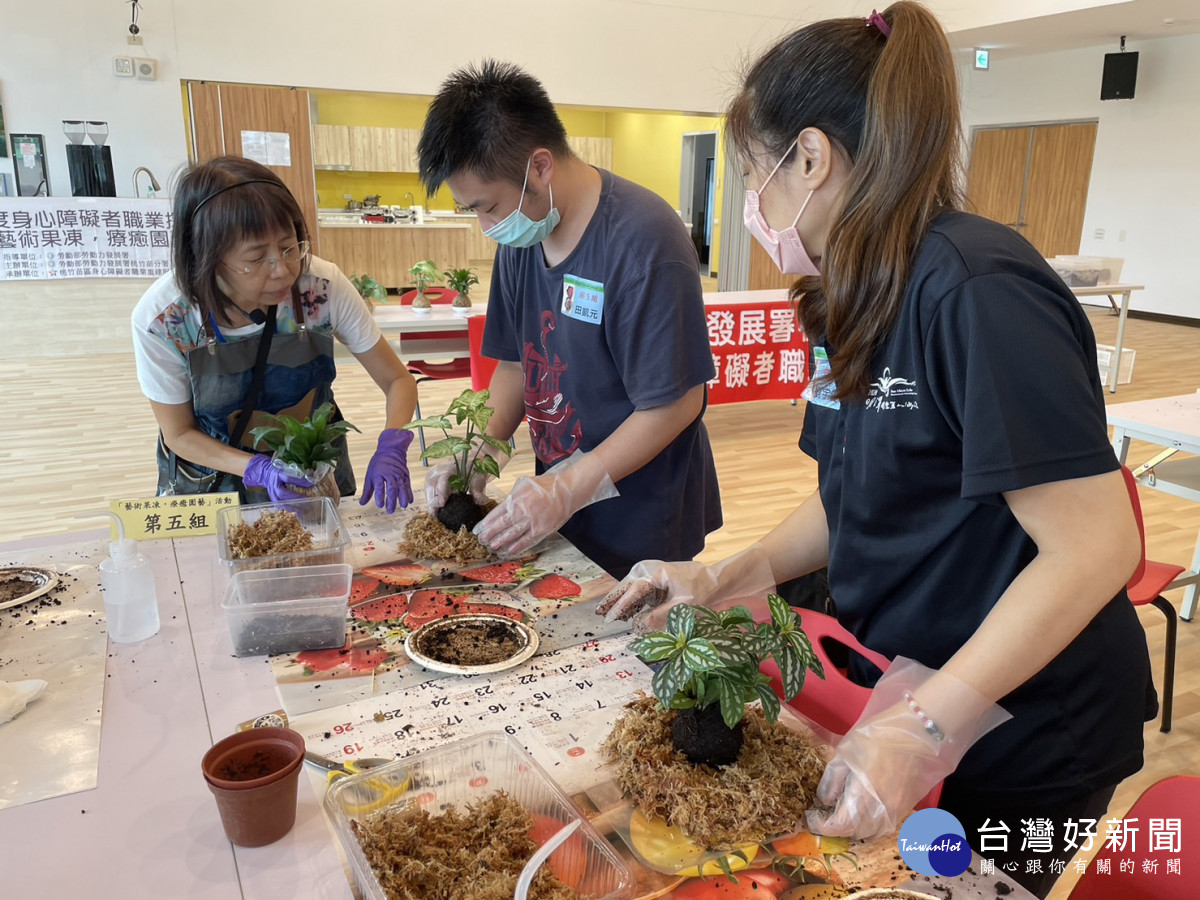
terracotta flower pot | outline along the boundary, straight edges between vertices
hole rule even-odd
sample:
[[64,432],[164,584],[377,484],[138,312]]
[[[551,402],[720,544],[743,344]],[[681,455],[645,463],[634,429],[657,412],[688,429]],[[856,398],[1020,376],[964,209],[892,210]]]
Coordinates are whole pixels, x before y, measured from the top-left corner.
[[305,748],[303,736],[287,728],[268,727],[239,732],[218,742],[202,758],[202,772],[216,801],[226,835],[232,843],[245,847],[263,846],[282,838],[292,827],[295,820],[298,778]]

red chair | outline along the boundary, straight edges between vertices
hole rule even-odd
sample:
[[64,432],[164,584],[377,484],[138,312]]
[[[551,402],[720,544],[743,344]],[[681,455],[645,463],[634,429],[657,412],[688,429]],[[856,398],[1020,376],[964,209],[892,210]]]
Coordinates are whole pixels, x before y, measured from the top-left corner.
[[1171,731],[1176,647],[1177,641],[1177,614],[1172,604],[1162,596],[1162,592],[1185,570],[1184,566],[1163,563],[1147,560],[1145,553],[1145,531],[1136,480],[1127,465],[1121,467],[1137,523],[1142,543],[1141,562],[1127,585],[1129,598],[1136,607],[1150,604],[1162,611],[1166,619],[1164,676],[1162,684],[1161,718],[1160,731],[1164,733]]
[[[470,357],[456,357],[441,361],[435,359],[409,359],[405,361],[406,368],[413,374],[418,385],[424,381],[463,378],[470,377],[472,372]],[[411,352],[421,352],[422,344],[432,347],[431,352],[437,352],[439,345],[444,347],[444,342],[462,340],[462,330],[446,331],[410,332],[403,338],[403,346],[406,355]],[[448,288],[430,288],[424,293],[434,305],[450,305],[458,293]],[[410,290],[400,295],[401,305],[411,305],[417,294],[417,290]],[[423,429],[417,429],[422,453],[427,448]],[[415,418],[421,418],[419,395],[415,410]],[[428,466],[428,460],[422,459],[423,465]]]
[[[830,646],[839,645],[862,656],[884,672],[891,664],[886,657],[861,645],[856,638],[833,617],[812,610],[795,609],[801,617],[802,625],[824,670],[824,680],[809,673],[800,694],[787,703],[791,708],[824,731],[823,737],[841,737],[851,729],[864,709],[872,693],[871,689],[855,683],[831,661]],[[769,659],[760,666],[760,671],[770,678],[774,691],[782,698],[783,688],[778,665]],[[940,782],[913,808],[920,809],[937,806],[942,788]],[[757,620],[761,612],[751,607]]]
[[[482,355],[482,344],[486,320],[486,316],[472,316],[468,321],[468,342],[470,357],[470,371],[472,383],[472,390],[479,391],[489,388],[498,361]],[[515,451],[515,435],[509,438],[509,446]]]
[[472,382],[472,390],[479,391],[488,388],[497,365],[497,360],[482,355],[482,343],[486,320],[486,316],[473,316],[468,319],[468,338],[470,369],[470,375]]
[[[1124,818],[1126,842],[1124,849],[1113,849],[1105,839],[1107,826],[1098,826],[1096,840],[1105,842],[1069,895],[1070,900],[1192,900],[1200,895],[1200,843],[1184,833],[1183,822],[1194,823],[1194,812],[1200,805],[1200,777],[1177,775],[1165,778],[1150,786],[1134,803]],[[1131,848],[1127,841],[1131,838],[1136,842]]]

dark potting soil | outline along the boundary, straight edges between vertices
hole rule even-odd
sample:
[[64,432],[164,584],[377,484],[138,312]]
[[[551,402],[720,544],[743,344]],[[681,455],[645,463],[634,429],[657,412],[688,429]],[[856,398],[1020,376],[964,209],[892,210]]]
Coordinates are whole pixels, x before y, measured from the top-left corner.
[[526,640],[513,626],[499,622],[468,621],[456,623],[452,621],[424,635],[417,648],[419,652],[432,659],[451,665],[473,666],[495,664],[511,658],[525,646]]
[[0,580],[0,603],[11,601],[35,590],[40,586],[37,582],[16,576],[11,576]]
[[457,532],[460,527],[465,527],[469,531],[484,518],[484,513],[475,500],[466,493],[458,492],[450,495],[446,502],[436,515],[437,519],[452,532]]
[[719,702],[699,710],[693,708],[680,711],[671,725],[673,743],[692,763],[713,766],[724,766],[736,762],[744,742],[744,723],[740,722],[732,730],[726,725],[722,716]]
[[345,639],[345,620],[335,613],[334,615],[270,614],[256,616],[234,626],[233,637],[235,655],[244,656],[283,653],[304,650],[328,649],[343,646]]
[[234,754],[225,760],[217,769],[214,774],[219,778],[230,781],[247,781],[265,777],[283,769],[293,758],[289,752],[281,748],[248,748],[243,752]]

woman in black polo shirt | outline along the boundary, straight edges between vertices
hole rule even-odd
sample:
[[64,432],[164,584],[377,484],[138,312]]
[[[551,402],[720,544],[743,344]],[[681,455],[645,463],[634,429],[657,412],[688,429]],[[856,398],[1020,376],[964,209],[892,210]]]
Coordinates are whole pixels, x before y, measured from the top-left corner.
[[[917,3],[899,2],[871,18],[819,21],[784,38],[754,63],[728,113],[726,132],[746,171],[746,224],[783,272],[803,276],[792,289],[816,364],[800,447],[818,461],[819,490],[756,545],[719,565],[641,563],[602,608],[626,618],[655,596],[706,604],[741,596],[799,576],[826,565],[838,617],[866,646],[898,660],[877,683],[873,703],[840,745],[818,793],[829,808],[809,814],[814,831],[867,837],[893,830],[918,799],[944,778],[941,807],[957,815],[977,849],[986,820],[1006,822],[1015,878],[1043,897],[1071,854],[1062,837],[1066,822],[1101,819],[1117,783],[1141,767],[1149,666],[1145,637],[1123,587],[1139,561],[1139,536],[1121,473],[1109,444],[1093,332],[1078,302],[1030,243],[1002,225],[962,212],[959,104],[952,55],[938,20]],[[1022,855],[1022,821],[1041,819],[1054,828],[1053,853]],[[650,627],[662,627],[666,604],[648,616]]]

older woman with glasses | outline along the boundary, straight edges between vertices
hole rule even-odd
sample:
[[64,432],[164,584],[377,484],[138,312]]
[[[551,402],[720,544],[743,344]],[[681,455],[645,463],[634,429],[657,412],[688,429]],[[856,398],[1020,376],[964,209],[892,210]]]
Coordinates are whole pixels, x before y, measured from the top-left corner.
[[[131,314],[138,381],[158,421],[158,495],[189,494],[236,489],[248,502],[295,499],[308,483],[273,466],[269,456],[255,452],[250,429],[281,413],[304,419],[323,403],[333,402],[333,338],[345,343],[386,396],[386,422],[366,475],[361,504],[372,498],[390,513],[413,500],[406,456],[413,435],[400,427],[411,420],[416,400],[416,383],[379,331],[367,306],[337,266],[311,255],[307,229],[298,203],[283,182],[269,169],[242,157],[224,156],[190,168],[179,181],[174,204],[172,234],[173,271],[156,280]],[[343,437],[334,475],[342,496],[357,490]]]

